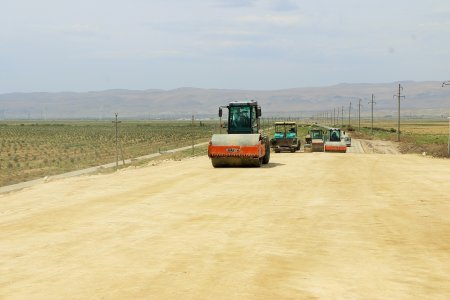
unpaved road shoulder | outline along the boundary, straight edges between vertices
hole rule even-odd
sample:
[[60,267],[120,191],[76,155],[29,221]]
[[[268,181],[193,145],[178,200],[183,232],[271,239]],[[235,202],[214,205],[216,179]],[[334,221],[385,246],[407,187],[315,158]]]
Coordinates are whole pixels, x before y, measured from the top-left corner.
[[0,299],[248,299],[355,298],[364,299],[447,298],[450,292],[450,161],[409,155],[306,153],[282,153],[272,155],[270,164],[264,168],[213,169],[207,156],[146,167],[125,169],[113,174],[61,179],[0,196]]
[[371,140],[359,139],[360,142],[365,153],[389,154],[400,154],[400,152],[398,149],[398,144],[394,142],[390,141],[376,140]]

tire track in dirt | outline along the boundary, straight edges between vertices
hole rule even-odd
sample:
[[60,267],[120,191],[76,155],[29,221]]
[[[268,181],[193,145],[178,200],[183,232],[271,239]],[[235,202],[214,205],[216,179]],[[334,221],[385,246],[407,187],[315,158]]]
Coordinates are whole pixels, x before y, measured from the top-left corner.
[[397,144],[391,141],[373,140],[367,140],[361,139],[358,141],[360,141],[365,153],[386,154],[400,154]]
[[412,155],[317,153],[282,153],[272,155],[270,164],[261,168],[235,168],[213,169],[207,156],[127,169],[105,175],[91,175],[57,180],[0,196],[0,299],[94,298],[121,299],[178,299],[243,299],[352,298],[398,299],[403,298],[444,298],[450,294],[450,206],[450,161]]

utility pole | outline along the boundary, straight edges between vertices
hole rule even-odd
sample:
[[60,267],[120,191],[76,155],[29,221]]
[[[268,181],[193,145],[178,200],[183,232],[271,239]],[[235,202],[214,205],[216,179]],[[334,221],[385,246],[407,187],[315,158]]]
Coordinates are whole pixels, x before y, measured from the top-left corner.
[[403,88],[400,83],[398,86],[398,94],[396,94],[393,96],[398,98],[398,115],[397,138],[397,142],[400,142],[400,102],[401,98],[405,98],[404,94],[402,97],[401,92],[403,89]]
[[340,114],[340,109],[341,108],[337,107],[337,112],[335,122],[335,126],[338,126]]
[[373,136],[373,105],[377,102],[374,102],[374,96],[372,93],[372,99],[369,103],[368,101],[368,104],[371,104],[371,133]]
[[333,128],[336,122],[335,120],[336,120],[335,116],[336,118],[336,110],[334,107],[333,116],[333,122],[332,126]]
[[335,126],[338,126],[339,122],[340,114],[340,107],[337,108],[337,112]]
[[360,125],[361,121],[360,123],[360,117],[361,103],[362,99],[359,98],[358,109],[358,131],[360,131],[361,123]]
[[339,120],[341,117],[340,107],[338,107],[337,110],[337,112],[336,125],[339,126]]
[[341,108],[337,107],[337,111],[335,121],[334,126],[338,126],[340,113],[340,109]]
[[350,128],[351,122],[351,109],[352,103],[350,100],[349,107],[348,121],[348,125]]
[[340,107],[337,107],[337,112],[335,126],[339,126],[340,112]]
[[[191,132],[192,144],[192,156],[194,156],[194,133],[192,132],[194,132],[193,128]],[[191,126],[194,127],[194,115],[192,115],[192,121]]]
[[118,121],[118,114],[116,111],[115,116],[115,121],[112,122],[115,124],[115,139],[116,157],[116,170],[118,167],[118,123],[121,123],[121,121]]
[[341,113],[341,129],[344,125],[344,106],[342,106]]
[[[450,116],[448,117],[449,123],[449,130],[448,145],[448,156],[450,156]],[[450,81],[446,81],[442,83],[442,87],[447,86],[445,85],[450,85]],[[450,111],[449,112],[450,114]]]

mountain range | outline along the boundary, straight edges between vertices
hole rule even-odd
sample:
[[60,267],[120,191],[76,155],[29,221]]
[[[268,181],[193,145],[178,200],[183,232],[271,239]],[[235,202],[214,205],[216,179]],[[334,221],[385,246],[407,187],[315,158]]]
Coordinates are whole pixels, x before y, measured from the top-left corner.
[[0,120],[21,119],[111,119],[116,112],[123,118],[150,119],[171,119],[190,118],[193,114],[197,118],[216,118],[219,105],[225,105],[231,101],[238,101],[254,99],[260,103],[264,117],[282,116],[305,117],[328,113],[344,108],[344,114],[348,115],[350,101],[352,104],[351,111],[354,115],[358,110],[358,103],[361,102],[361,116],[367,116],[372,111],[369,103],[374,95],[374,115],[381,116],[397,115],[397,99],[394,95],[398,93],[398,84],[402,85],[401,95],[405,96],[401,101],[402,114],[413,116],[447,116],[450,111],[450,86],[442,86],[442,82],[434,81],[419,82],[405,81],[388,83],[344,83],[330,86],[297,88],[278,90],[249,90],[182,88],[167,90],[152,89],[146,90],[131,90],[119,89],[85,92],[57,92],[53,93],[41,92],[0,94]]

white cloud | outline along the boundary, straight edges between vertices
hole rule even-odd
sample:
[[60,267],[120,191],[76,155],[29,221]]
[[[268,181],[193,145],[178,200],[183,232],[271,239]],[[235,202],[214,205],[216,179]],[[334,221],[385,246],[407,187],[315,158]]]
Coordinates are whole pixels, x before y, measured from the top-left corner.
[[299,15],[249,15],[247,16],[241,16],[236,18],[238,22],[249,23],[253,23],[258,25],[281,26],[296,26],[301,25],[305,23],[305,18]]

